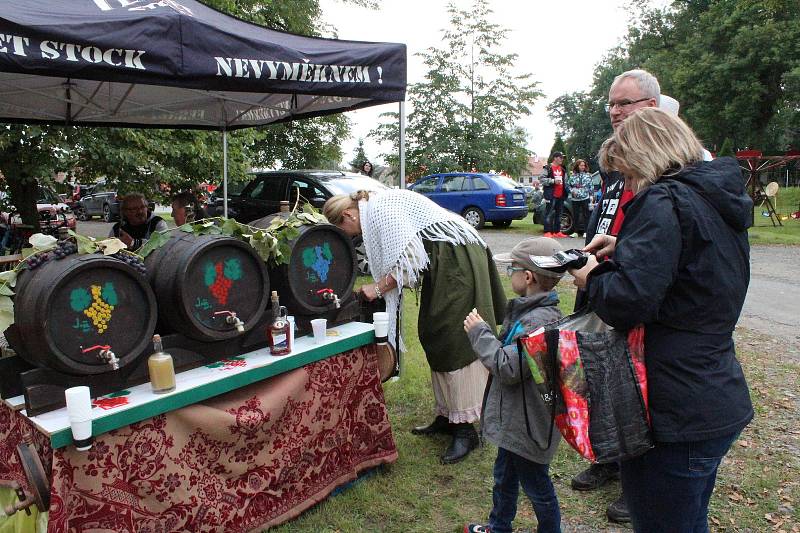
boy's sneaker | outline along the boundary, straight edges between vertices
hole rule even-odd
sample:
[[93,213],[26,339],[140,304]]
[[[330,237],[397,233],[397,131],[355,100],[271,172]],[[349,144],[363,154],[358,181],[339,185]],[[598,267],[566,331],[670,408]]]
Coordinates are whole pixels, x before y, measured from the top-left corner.
[[492,533],[488,525],[476,524],[473,523],[465,525],[464,529],[464,533]]
[[552,238],[555,236],[554,233],[550,232],[544,232],[543,237]]
[[569,236],[559,231],[559,232],[553,234],[552,236],[555,238],[568,238]]

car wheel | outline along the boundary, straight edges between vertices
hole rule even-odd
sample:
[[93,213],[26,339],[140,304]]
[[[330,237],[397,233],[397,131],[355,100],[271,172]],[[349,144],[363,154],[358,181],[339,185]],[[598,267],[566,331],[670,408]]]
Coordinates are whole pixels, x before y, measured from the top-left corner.
[[104,222],[112,222],[112,217],[110,207],[107,203],[103,205],[102,214],[102,218]]
[[511,220],[502,220],[500,221],[494,221],[493,220],[492,225],[499,228],[506,228],[510,226],[512,222]]
[[482,212],[479,208],[475,207],[469,207],[461,214],[471,226],[476,229],[481,229],[484,224],[484,216]]
[[370,273],[369,266],[366,254],[365,247],[363,240],[360,236],[354,240],[354,245],[356,253],[356,265],[357,271],[359,275],[369,275]]
[[78,220],[83,221],[87,221],[91,219],[91,215],[90,217],[84,208],[80,207],[76,207],[75,211],[75,215]]
[[570,212],[565,210],[561,215],[561,232],[565,234],[569,235],[574,232],[573,221],[573,217]]

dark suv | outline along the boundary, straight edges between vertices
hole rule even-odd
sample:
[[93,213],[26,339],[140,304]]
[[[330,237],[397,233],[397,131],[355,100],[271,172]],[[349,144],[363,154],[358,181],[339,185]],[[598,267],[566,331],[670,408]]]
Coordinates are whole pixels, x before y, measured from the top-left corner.
[[74,209],[78,219],[84,221],[89,220],[94,216],[100,216],[104,222],[112,222],[119,219],[120,213],[120,209],[119,196],[117,195],[116,188],[104,182],[99,182],[93,185],[87,194],[81,197]]
[[[254,172],[252,178],[239,194],[228,194],[228,217],[243,223],[247,223],[279,211],[280,201],[288,200],[293,207],[299,193],[301,203],[309,203],[317,208],[321,208],[327,199],[336,194],[347,194],[359,190],[378,190],[387,188],[377,180],[361,175],[336,171],[320,170],[299,170],[295,171],[280,171]],[[222,198],[215,198],[206,206],[209,216],[222,216]],[[221,193],[221,187],[214,192]]]

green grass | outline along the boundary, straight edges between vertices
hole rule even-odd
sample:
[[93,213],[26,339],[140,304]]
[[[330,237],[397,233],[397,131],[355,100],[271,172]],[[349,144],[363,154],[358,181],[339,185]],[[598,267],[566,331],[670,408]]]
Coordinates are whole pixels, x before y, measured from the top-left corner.
[[[427,438],[410,435],[410,428],[432,419],[432,399],[429,370],[416,334],[417,298],[408,290],[404,306],[404,338],[409,351],[405,356],[402,380],[384,384],[385,397],[399,454],[398,461],[308,511],[292,522],[271,530],[281,533],[296,532],[460,532],[466,521],[485,521],[491,508],[492,470],[496,449],[488,443],[457,465],[440,465],[438,458],[449,442],[445,437]],[[786,431],[796,431],[796,420],[792,422],[792,411],[786,410],[782,419],[774,414],[776,401],[782,401],[785,390],[799,395],[797,380],[800,364],[772,365],[769,352],[751,348],[740,357],[747,372],[757,411],[762,414],[742,435],[747,447],[736,444],[723,465],[711,507],[712,529],[733,531],[762,531],[773,528],[764,515],[777,516],[782,503],[794,502],[795,510],[786,523],[800,523],[797,453],[790,452],[799,440],[794,436],[793,445],[786,445]],[[591,493],[578,493],[569,488],[570,479],[588,465],[563,441],[550,470],[560,502],[564,526],[582,526],[588,531],[604,531],[608,526],[604,509],[619,495],[617,483]],[[534,530],[536,522],[530,505],[522,496],[515,526],[523,531]],[[565,283],[559,289],[564,313],[571,311],[574,299],[574,287]],[[506,277],[504,281],[508,295],[513,297]]]

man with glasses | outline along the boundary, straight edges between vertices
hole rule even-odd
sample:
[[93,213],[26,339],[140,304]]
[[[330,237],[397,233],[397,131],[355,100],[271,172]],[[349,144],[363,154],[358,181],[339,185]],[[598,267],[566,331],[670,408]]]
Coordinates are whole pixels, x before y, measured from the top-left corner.
[[[647,71],[637,69],[624,72],[615,78],[611,86],[606,109],[609,114],[612,128],[616,130],[628,116],[645,107],[656,107],[660,105],[661,94],[658,80]],[[601,171],[602,183],[602,198],[592,213],[586,230],[586,243],[590,242],[595,236],[600,234],[616,236],[621,227],[624,216],[622,207],[634,197],[633,191],[624,189],[624,177],[616,172],[608,174]],[[572,489],[584,491],[595,490],[615,479],[619,479],[619,464],[594,464],[574,477],[571,483]],[[630,522],[630,517],[622,494],[618,499],[610,504],[607,509],[607,518],[613,522]],[[580,290],[576,298],[576,310],[586,304],[585,291]]]
[[163,231],[168,229],[165,221],[160,217],[150,213],[147,199],[141,193],[132,193],[125,196],[121,201],[122,220],[114,224],[108,236],[118,238],[126,244],[129,250],[135,251],[142,247],[145,242],[149,239],[151,234],[156,231]]

